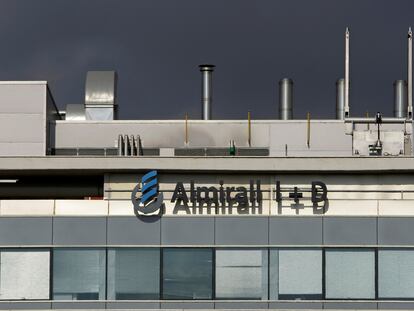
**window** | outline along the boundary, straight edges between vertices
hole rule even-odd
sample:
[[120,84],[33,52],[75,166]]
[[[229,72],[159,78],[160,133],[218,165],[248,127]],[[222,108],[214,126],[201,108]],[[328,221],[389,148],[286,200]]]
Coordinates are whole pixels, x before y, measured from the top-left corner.
[[60,300],[94,300],[105,299],[105,250],[101,249],[55,249],[53,252],[53,299]]
[[322,299],[322,250],[318,249],[272,249],[270,252],[270,299],[278,300],[301,299]]
[[163,249],[162,279],[163,299],[212,299],[213,271],[212,263],[213,259],[213,253],[211,249],[175,248]]
[[160,275],[160,250],[156,248],[145,248],[141,249],[108,249],[108,299],[113,300],[126,300],[159,299]]
[[49,299],[50,258],[50,254],[49,250],[37,249],[30,250],[24,249],[18,249],[16,250],[2,250],[0,254],[0,299]]
[[267,299],[268,273],[268,261],[267,250],[248,249],[242,250],[238,249],[226,250],[218,249],[216,252],[216,298],[231,299]]
[[360,249],[326,249],[326,298],[341,299],[371,299],[375,298],[375,254],[374,250]]
[[403,250],[397,249],[389,250],[379,250],[378,255],[378,262],[379,298],[414,298],[414,250],[408,249]]

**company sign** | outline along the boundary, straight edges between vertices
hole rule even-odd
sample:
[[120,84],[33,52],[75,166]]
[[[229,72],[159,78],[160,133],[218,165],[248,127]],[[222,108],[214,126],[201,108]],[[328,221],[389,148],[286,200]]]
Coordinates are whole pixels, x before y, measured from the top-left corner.
[[[242,186],[226,186],[223,180],[220,181],[218,187],[197,185],[192,179],[186,189],[183,182],[177,182],[171,196],[172,214],[186,214],[191,215],[204,214],[207,209],[207,214],[232,214],[234,209],[236,214],[261,214],[263,202],[263,192],[269,192],[269,190],[262,190],[260,180],[250,180],[248,187]],[[294,202],[294,205],[299,207],[302,200],[310,201],[314,208],[323,207],[327,201],[328,190],[324,182],[318,181],[312,181],[309,187],[282,187],[280,181],[277,181],[272,188],[270,200],[276,201],[279,206],[285,201]],[[159,193],[157,177],[157,171],[152,171],[142,176],[141,187],[139,184],[134,188],[131,198],[134,205],[135,212],[140,215],[148,215],[161,214],[165,213],[162,193]],[[140,193],[140,197],[136,196]]]
[[[141,182],[141,188],[139,183],[133,190],[131,195],[131,199],[133,203],[134,207],[135,213],[139,215],[153,215],[160,214],[163,203],[163,194],[159,193],[159,189],[157,175],[157,171],[154,170],[149,172],[142,177]],[[142,194],[138,200],[137,198],[137,193],[139,192]]]

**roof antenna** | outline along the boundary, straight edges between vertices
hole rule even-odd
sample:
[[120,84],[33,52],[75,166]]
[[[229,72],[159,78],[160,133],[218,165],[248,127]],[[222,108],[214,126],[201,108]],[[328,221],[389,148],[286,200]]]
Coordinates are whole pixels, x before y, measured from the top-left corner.
[[345,118],[349,118],[349,53],[350,33],[349,29],[347,26],[345,33],[345,71],[344,92],[344,110]]

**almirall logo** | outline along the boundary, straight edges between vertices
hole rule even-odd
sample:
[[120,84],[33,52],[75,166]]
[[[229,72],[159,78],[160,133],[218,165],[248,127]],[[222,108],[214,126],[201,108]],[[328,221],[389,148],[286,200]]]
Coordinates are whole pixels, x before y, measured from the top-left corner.
[[[157,175],[157,171],[153,170],[144,175],[141,180],[141,188],[139,184],[132,190],[131,199],[135,210],[137,214],[144,215],[152,215],[159,214],[163,203],[163,194],[159,193]],[[140,192],[141,196],[137,198],[137,193]]]

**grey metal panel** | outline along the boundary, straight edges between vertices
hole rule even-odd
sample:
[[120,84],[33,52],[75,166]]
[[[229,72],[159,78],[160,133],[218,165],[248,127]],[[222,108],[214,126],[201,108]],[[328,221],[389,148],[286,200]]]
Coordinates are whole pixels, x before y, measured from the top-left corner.
[[414,217],[378,217],[378,245],[414,245]]
[[74,301],[72,302],[52,302],[52,309],[105,309],[105,302],[94,302],[78,301]]
[[233,301],[216,301],[215,304],[215,309],[251,309],[249,310],[256,309],[268,309],[268,303],[266,302],[253,302]]
[[50,245],[52,242],[52,217],[2,217],[0,220],[0,245],[14,245],[18,246],[23,245]]
[[300,302],[296,301],[288,302],[283,301],[285,302],[269,302],[269,309],[307,309],[305,310],[314,309],[322,309],[324,303],[320,302]]
[[210,245],[214,244],[214,217],[191,217],[162,217],[161,222],[161,243],[164,245]]
[[394,302],[378,302],[378,309],[380,309],[385,310],[383,309],[392,310],[414,310],[414,302],[406,301],[407,302],[401,301],[397,301],[399,302],[392,301]]
[[106,217],[54,217],[53,222],[53,245],[106,245]]
[[361,301],[357,302],[347,302],[343,301],[345,302],[324,302],[324,308],[322,309],[345,309],[362,310],[366,310],[377,309],[377,303],[375,302],[370,301],[364,302]]
[[161,302],[161,308],[164,309],[214,309],[214,302],[198,301],[178,301],[176,302]]
[[151,302],[147,301],[133,302],[125,301],[127,302],[118,301],[116,302],[107,302],[106,304],[106,308],[109,309],[159,309],[160,307],[160,303],[158,302]]
[[28,310],[32,309],[38,310],[51,309],[51,303],[49,302],[40,302],[32,301],[28,302],[16,301],[8,301],[6,302],[0,302],[0,310]]
[[268,217],[232,217],[224,216],[222,217],[216,217],[215,228],[215,244],[220,245],[268,245]]
[[107,232],[107,245],[159,245],[161,241],[160,230],[161,221],[159,217],[144,217],[140,218],[134,217],[108,217]]
[[269,217],[269,245],[322,245],[322,217]]
[[324,217],[323,222],[323,240],[325,245],[377,245],[377,217]]

